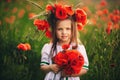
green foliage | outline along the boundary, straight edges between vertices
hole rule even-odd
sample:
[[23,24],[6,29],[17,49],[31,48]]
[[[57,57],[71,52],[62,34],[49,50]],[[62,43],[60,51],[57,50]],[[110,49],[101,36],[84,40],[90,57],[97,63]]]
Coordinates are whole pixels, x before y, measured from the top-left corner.
[[120,62],[118,62],[118,61],[120,54],[119,55],[120,51],[120,47],[119,49],[120,41],[120,30],[116,31],[111,31],[113,32],[109,35],[104,32],[103,33],[103,28],[101,31],[100,29],[102,28],[99,28],[93,27],[93,29],[89,29],[92,27],[88,26],[87,27],[89,31],[89,32],[86,33],[88,34],[82,34],[81,32],[81,36],[83,44],[86,46],[86,51],[87,51],[90,64],[89,69],[87,74],[82,77],[81,76],[82,80],[89,80],[87,79],[93,80],[91,79],[100,80],[118,80],[120,79],[119,74],[119,69],[120,71],[119,65],[120,67]]
[[[49,42],[49,39],[44,36],[46,35],[42,35],[42,32],[38,31],[36,31],[36,27],[33,24],[33,20],[28,19],[28,14],[34,11],[37,15],[38,14],[43,11],[37,7],[32,5],[26,1],[12,0],[10,1],[12,2],[5,2],[8,0],[1,0],[0,5],[0,80],[43,80],[44,76],[45,76],[44,72],[40,70],[40,66],[41,50],[43,46],[46,42]],[[90,66],[89,67],[88,73],[82,76],[81,75],[81,80],[119,80],[120,78],[119,74],[120,70],[120,60],[119,62],[120,54],[120,47],[119,49],[120,41],[120,29],[116,30],[112,30],[112,32],[108,35],[105,30],[106,26],[104,22],[99,19],[98,23],[96,24],[101,24],[102,27],[98,27],[95,25],[86,24],[85,29],[88,32],[82,33],[84,32],[80,32],[80,36],[81,40],[85,46],[88,55],[89,61]],[[16,48],[19,43],[27,43],[25,42],[30,43],[31,47],[31,51],[20,51]],[[44,10],[46,5],[49,2],[55,2],[59,0],[45,0],[47,1],[39,0],[35,0],[36,3],[37,1]],[[94,14],[96,9],[92,5],[88,5],[89,9],[91,10],[92,14]],[[79,3],[79,0],[71,0],[67,1],[70,2],[67,4],[75,4]],[[18,15],[19,13],[22,9],[25,11],[23,17],[20,18]],[[120,8],[119,6],[114,6],[114,9],[111,5],[110,9],[111,11],[115,9]],[[16,12],[12,12],[14,8],[17,8]],[[12,19],[9,19],[12,15],[13,17],[13,23],[12,21],[11,23]],[[10,21],[6,21],[7,17]],[[88,16],[89,19],[92,16]],[[67,0],[63,0],[63,2],[66,1]],[[82,3],[81,0],[80,3]],[[44,17],[39,17],[42,18]]]

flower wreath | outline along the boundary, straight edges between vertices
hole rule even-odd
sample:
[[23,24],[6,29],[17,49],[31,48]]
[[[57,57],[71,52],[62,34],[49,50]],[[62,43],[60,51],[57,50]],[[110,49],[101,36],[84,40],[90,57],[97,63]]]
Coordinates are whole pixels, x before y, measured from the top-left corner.
[[[53,4],[48,4],[46,7],[46,12],[45,10],[46,14],[52,14],[56,17],[55,18],[62,20],[68,18],[70,16],[72,16],[74,19],[76,23],[77,21],[77,24],[78,30],[82,30],[84,26],[87,22],[87,16],[86,12],[82,9],[76,8],[78,9],[73,10],[71,6],[58,4],[51,5]],[[46,32],[46,36],[50,37],[51,36],[50,33],[50,28],[49,30],[50,25],[48,20],[44,20],[36,19],[34,21],[34,25],[37,26],[38,30],[45,30]]]
[[58,4],[53,5],[55,6],[51,5],[48,4],[46,7],[46,12],[50,13],[48,12],[50,12],[54,14],[56,18],[60,19],[62,19],[60,20],[65,19],[69,16],[74,16],[75,17],[75,21],[78,23],[82,23],[80,24],[85,25],[87,21],[87,15],[84,11],[84,10],[78,8],[74,11],[71,6]]

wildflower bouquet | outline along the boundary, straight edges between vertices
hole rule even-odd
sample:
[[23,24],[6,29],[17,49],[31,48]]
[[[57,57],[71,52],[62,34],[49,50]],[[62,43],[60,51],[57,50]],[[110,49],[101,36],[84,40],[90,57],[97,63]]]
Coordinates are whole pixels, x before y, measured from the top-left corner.
[[80,52],[78,52],[78,51],[74,49],[70,50],[68,50],[66,49],[70,46],[68,45],[64,45],[62,46],[63,50],[64,51],[59,52],[56,56],[53,57],[53,62],[57,64],[59,67],[60,65],[61,70],[64,71],[65,74],[69,75],[74,74],[78,74],[80,71],[84,63],[84,59]]

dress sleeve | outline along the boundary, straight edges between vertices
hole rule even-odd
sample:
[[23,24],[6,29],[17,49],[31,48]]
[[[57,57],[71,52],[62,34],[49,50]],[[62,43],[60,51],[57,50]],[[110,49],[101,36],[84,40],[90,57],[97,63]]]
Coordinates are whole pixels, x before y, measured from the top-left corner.
[[51,47],[50,44],[45,44],[42,49],[41,52],[41,60],[40,65],[49,65],[50,63],[50,61],[49,56]]
[[85,45],[79,45],[78,47],[78,51],[83,55],[84,59],[84,63],[83,68],[88,69],[89,64],[87,55],[86,50],[84,46]]

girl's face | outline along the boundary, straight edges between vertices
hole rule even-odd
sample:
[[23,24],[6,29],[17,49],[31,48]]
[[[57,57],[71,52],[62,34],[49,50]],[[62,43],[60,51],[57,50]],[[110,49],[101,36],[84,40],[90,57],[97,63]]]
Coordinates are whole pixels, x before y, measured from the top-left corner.
[[63,20],[57,22],[56,35],[59,40],[58,42],[61,44],[68,44],[70,42],[71,36],[71,20],[67,19]]

